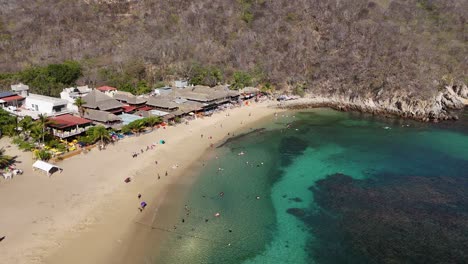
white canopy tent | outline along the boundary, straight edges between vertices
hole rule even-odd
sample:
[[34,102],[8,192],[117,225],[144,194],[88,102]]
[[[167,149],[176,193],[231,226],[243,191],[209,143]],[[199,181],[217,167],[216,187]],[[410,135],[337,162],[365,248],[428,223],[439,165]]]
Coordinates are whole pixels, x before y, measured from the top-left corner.
[[57,171],[62,171],[62,169],[55,165],[39,160],[38,160],[32,165],[33,167],[33,169],[39,169],[46,172],[49,177],[51,176],[51,174]]

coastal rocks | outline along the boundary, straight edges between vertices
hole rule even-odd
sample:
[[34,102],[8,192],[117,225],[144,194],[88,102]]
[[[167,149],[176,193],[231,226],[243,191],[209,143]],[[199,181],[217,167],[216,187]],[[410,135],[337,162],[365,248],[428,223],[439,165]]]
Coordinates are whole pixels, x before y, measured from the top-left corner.
[[468,96],[468,88],[464,85],[445,87],[445,90],[431,96],[423,97],[403,92],[384,93],[380,91],[375,95],[372,94],[358,95],[352,93],[342,94],[330,94],[326,96],[318,94],[309,94],[304,98],[294,101],[287,102],[279,107],[287,108],[322,107],[328,107],[342,111],[358,111],[381,115],[390,115],[419,120],[426,122],[436,122],[444,120],[458,120],[457,115],[452,111],[462,109],[468,102],[468,98],[466,99],[462,96]]

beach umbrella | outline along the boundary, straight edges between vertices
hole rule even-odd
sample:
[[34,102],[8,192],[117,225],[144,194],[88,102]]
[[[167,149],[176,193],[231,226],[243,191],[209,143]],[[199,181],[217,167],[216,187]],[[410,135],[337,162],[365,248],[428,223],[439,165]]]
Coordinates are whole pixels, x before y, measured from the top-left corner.
[[165,144],[165,140],[160,140],[160,144]]

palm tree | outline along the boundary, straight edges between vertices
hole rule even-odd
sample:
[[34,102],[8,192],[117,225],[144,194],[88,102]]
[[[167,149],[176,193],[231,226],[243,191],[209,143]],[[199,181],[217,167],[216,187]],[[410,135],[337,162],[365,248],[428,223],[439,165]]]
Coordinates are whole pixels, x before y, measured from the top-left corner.
[[3,168],[9,165],[10,165],[13,160],[14,159],[10,156],[4,155],[5,151],[4,148],[1,148],[0,151],[0,168]]
[[42,143],[45,143],[45,139],[44,139],[46,132],[45,132],[47,124],[51,123],[46,114],[39,114],[37,122],[38,122],[42,129]]
[[134,121],[129,124],[129,127],[133,133],[137,134],[137,135],[145,129],[145,125],[144,121],[138,120]]
[[83,106],[87,103],[80,97],[79,97],[75,99],[74,105],[78,107],[78,109],[80,117],[84,117],[83,116],[85,112],[85,110]]
[[161,123],[162,121],[161,117],[153,116],[149,116],[151,117],[148,117],[144,119],[148,127],[149,125],[153,131],[155,125]]
[[93,131],[93,136],[94,140],[99,139],[100,139],[101,144],[103,144],[108,142],[112,139],[111,138],[108,131],[107,130],[104,126],[96,126]]
[[19,123],[19,124],[22,129],[22,133],[28,138],[30,134],[32,129],[33,129],[34,125],[33,119],[29,116],[25,116]]

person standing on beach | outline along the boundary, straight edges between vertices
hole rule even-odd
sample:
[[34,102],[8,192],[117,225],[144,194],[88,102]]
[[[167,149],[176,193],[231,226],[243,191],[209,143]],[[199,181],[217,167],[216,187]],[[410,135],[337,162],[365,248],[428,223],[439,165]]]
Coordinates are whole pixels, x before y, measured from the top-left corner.
[[166,176],[168,176],[168,172],[166,170],[165,175]]

